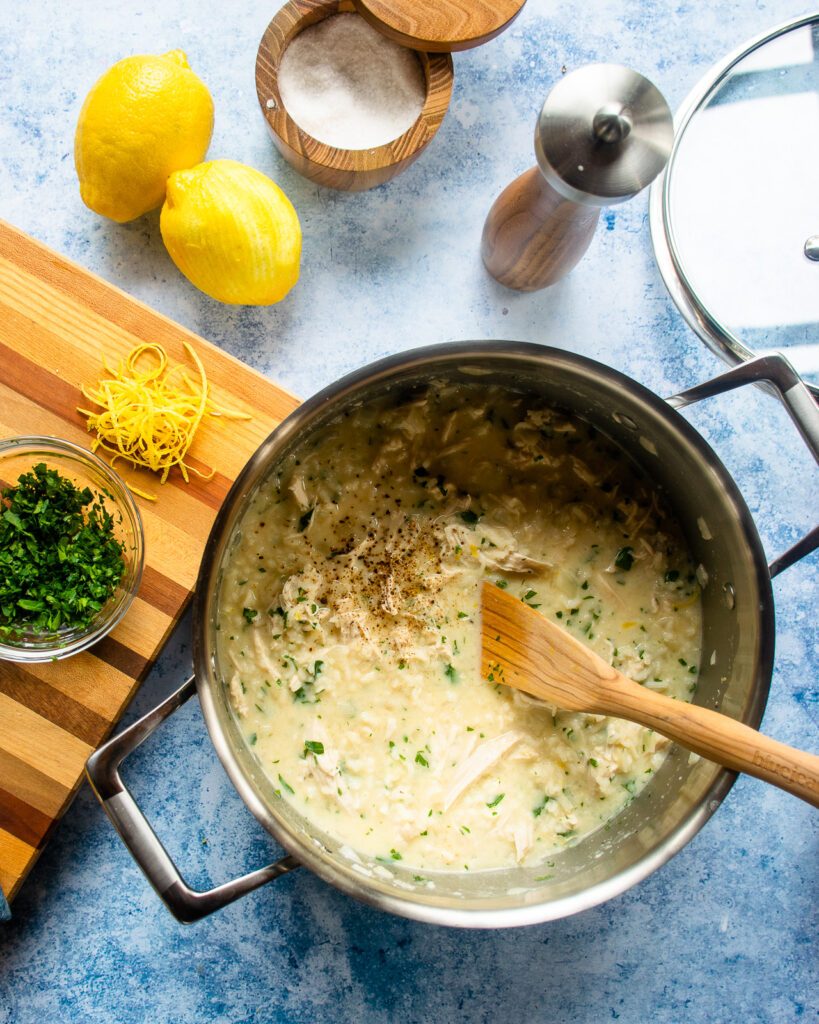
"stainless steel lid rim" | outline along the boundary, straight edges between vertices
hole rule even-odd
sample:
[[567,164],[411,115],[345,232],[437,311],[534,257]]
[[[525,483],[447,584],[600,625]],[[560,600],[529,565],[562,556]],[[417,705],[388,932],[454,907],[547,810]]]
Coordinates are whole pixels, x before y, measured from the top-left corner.
[[[746,361],[758,354],[746,345],[736,333],[720,322],[704,307],[681,261],[672,224],[670,192],[668,186],[687,127],[696,113],[717,93],[735,67],[750,54],[785,33],[809,26],[819,20],[819,12],[815,12],[789,19],[743,43],[733,51],[710,66],[689,92],[674,115],[675,138],[667,166],[652,184],[649,195],[649,224],[654,255],[669,294],[688,325],[715,354],[730,364]],[[819,396],[819,385],[806,381],[807,385],[814,394]]]

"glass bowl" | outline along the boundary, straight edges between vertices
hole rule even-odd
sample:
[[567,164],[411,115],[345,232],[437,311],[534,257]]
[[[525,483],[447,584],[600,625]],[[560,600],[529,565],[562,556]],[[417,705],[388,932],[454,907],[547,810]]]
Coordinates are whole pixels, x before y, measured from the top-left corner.
[[15,486],[20,475],[43,463],[80,488],[87,487],[103,496],[105,507],[114,519],[114,537],[123,544],[124,571],[116,588],[104,606],[87,626],[80,628],[62,628],[47,633],[22,630],[13,638],[0,638],[0,659],[19,662],[43,662],[61,659],[87,649],[106,635],[121,621],[138,590],[142,575],[144,556],[144,538],[141,517],[133,497],[122,479],[99,457],[69,441],[47,436],[21,436],[0,441],[0,490]]

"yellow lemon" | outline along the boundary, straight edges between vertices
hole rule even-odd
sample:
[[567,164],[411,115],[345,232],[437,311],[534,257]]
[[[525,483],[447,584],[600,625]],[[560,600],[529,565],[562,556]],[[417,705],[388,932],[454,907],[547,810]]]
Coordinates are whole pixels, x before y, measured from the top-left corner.
[[199,163],[207,151],[213,128],[213,102],[205,85],[190,69],[185,54],[179,49],[160,56],[143,55],[126,58],[113,65],[94,85],[81,108],[75,136],[75,162],[83,202],[94,211],[121,223],[129,221],[159,206],[164,201],[167,178],[173,172]]
[[163,240],[174,263],[190,282],[211,297],[225,303],[252,305],[268,305],[280,301],[298,280],[301,249],[301,229],[296,212],[285,194],[273,181],[257,170],[232,160],[220,159],[174,173],[168,181],[166,200],[160,216],[160,228]]

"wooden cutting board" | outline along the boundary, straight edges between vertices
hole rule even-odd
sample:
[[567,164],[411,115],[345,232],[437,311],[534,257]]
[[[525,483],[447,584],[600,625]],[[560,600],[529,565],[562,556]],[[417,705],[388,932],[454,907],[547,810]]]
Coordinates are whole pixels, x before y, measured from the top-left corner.
[[78,385],[99,379],[102,352],[113,366],[138,342],[156,342],[164,346],[172,363],[191,364],[181,343],[188,340],[204,363],[215,401],[252,416],[247,422],[206,417],[193,446],[191,464],[216,471],[206,483],[192,476],[189,486],[173,474],[162,488],[151,473],[121,468],[125,480],[159,497],[156,504],[137,498],[145,528],[145,570],[139,593],[119,627],[91,650],[60,662],[26,666],[0,661],[0,889],[12,900],[79,786],[87,756],[108,736],[181,615],[189,599],[212,522],[234,478],[265,437],[298,403],[297,399],[235,359],[0,220],[0,438],[29,434],[54,435],[90,448],[90,438],[75,407],[82,402]]

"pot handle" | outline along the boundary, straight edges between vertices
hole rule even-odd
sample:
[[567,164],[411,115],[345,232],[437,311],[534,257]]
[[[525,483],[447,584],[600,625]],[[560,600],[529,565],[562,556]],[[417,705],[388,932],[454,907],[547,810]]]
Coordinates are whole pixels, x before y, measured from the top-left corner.
[[289,855],[266,867],[206,891],[196,891],[189,887],[121,778],[118,767],[165,719],[185,703],[197,691],[193,675],[177,690],[150,712],[101,746],[87,761],[86,774],[97,797],[130,853],[157,893],[177,920],[187,924],[195,922],[298,866],[296,859]]
[[[703,399],[726,392],[749,383],[767,382],[773,385],[815,460],[819,463],[819,408],[807,386],[784,355],[772,353],[739,364],[721,375],[668,398],[668,404],[677,409],[693,404]],[[771,562],[768,568],[772,578],[819,547],[819,526],[816,526],[798,542]]]

